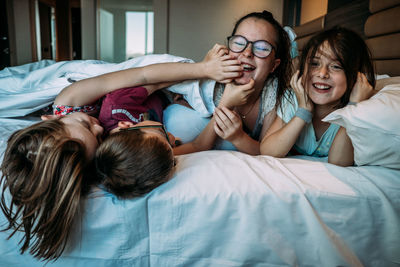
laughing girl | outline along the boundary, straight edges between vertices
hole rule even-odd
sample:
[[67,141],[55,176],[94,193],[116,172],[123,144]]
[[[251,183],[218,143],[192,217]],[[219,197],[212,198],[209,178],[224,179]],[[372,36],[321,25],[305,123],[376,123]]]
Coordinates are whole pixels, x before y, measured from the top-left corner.
[[284,157],[289,153],[320,157],[328,157],[328,162],[343,166],[352,165],[354,160],[353,147],[345,129],[337,125],[322,121],[322,119],[330,113],[349,104],[353,104],[367,99],[373,95],[375,83],[374,70],[369,51],[365,43],[359,35],[352,31],[344,28],[335,28],[320,33],[312,38],[305,46],[300,61],[300,70],[295,73],[291,80],[292,91],[288,93],[282,106],[277,112],[277,116],[262,141],[260,147],[261,154],[269,155],[277,157]]

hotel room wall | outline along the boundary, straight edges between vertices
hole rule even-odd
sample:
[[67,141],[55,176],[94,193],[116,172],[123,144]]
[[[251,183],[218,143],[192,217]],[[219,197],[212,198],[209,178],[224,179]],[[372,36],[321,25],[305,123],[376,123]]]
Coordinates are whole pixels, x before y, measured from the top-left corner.
[[31,37],[29,0],[16,0],[12,2],[14,4],[10,10],[13,14],[14,23],[13,26],[13,32],[15,40],[15,44],[10,47],[11,56],[15,59],[14,65],[19,65],[27,63],[32,62],[32,52]]
[[196,61],[200,61],[211,47],[216,43],[225,44],[226,37],[230,35],[234,24],[238,19],[249,12],[267,10],[271,11],[276,19],[282,23],[283,7],[283,1],[279,0],[273,0],[269,1],[259,0],[248,1],[240,0],[221,0],[217,1],[209,0],[197,1],[175,0],[169,0],[169,6],[166,0],[154,0],[155,28],[154,45],[155,53],[169,53],[175,55],[191,58]]

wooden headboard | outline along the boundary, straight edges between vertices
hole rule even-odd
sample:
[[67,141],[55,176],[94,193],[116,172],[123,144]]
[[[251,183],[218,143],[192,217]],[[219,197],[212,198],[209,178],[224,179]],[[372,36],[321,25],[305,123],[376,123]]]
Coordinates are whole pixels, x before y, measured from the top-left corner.
[[350,4],[342,8],[330,12],[325,15],[314,20],[293,28],[297,35],[296,40],[300,53],[307,41],[315,34],[321,31],[338,25],[349,28],[357,32],[365,39],[368,46],[370,48],[375,65],[377,74],[387,74],[391,76],[400,76],[400,0],[376,0],[364,1],[354,1]]
[[387,74],[391,76],[400,76],[400,0],[370,0],[369,9],[371,13],[366,22],[364,28],[365,36],[367,37],[366,42],[371,51],[376,69],[376,73],[381,74]]

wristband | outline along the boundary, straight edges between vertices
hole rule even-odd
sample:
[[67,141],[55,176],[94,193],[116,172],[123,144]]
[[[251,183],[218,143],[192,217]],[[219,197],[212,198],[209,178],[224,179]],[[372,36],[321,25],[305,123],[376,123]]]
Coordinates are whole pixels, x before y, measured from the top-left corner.
[[349,105],[356,105],[358,103],[350,101],[346,104]]
[[299,117],[300,118],[306,122],[306,123],[310,123],[312,120],[312,118],[313,114],[309,111],[303,108],[298,108],[295,114],[295,116]]

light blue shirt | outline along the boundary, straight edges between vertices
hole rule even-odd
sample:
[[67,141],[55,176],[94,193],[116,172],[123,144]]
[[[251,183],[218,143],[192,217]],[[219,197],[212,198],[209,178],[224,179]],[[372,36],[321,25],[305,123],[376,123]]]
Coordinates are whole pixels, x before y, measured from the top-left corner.
[[[327,130],[323,134],[319,140],[317,140],[312,122],[305,125],[298,138],[295,143],[294,147],[300,154],[317,157],[327,157],[329,152],[330,147],[335,137],[340,126],[335,124],[331,124]],[[282,108],[278,108],[277,114],[286,124],[294,117],[298,107],[297,99],[291,90],[282,100]]]

